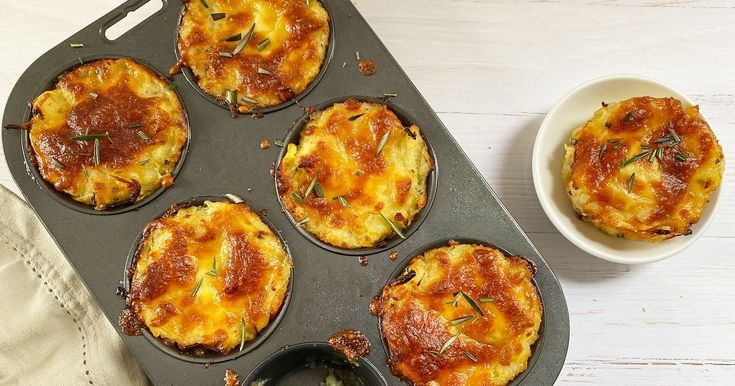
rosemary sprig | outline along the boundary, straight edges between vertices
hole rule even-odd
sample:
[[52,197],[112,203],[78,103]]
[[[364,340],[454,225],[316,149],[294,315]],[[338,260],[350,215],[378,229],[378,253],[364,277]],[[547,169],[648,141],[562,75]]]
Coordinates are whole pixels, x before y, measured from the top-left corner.
[[626,166],[650,155],[651,151],[650,150],[638,154],[626,160],[624,159],[621,165],[621,167],[625,167]]
[[100,140],[98,139],[94,139],[93,150],[93,161],[95,165],[99,165],[100,163]]
[[376,151],[376,157],[378,157],[382,151],[386,144],[390,136],[391,132],[390,128],[383,136],[380,141]]
[[380,216],[385,220],[392,229],[401,239],[405,239],[406,238],[400,230],[390,219],[380,212],[379,211]]
[[245,341],[245,322],[243,317],[241,320],[241,343],[240,341],[239,351],[242,351],[243,347],[244,349]]
[[268,46],[270,42],[270,38],[267,37],[259,43],[256,48],[257,48],[258,51],[262,51],[264,49]]
[[236,34],[231,36],[225,39],[225,41],[230,42],[240,41],[242,38],[242,33],[238,33]]
[[358,119],[364,115],[365,115],[365,113],[361,113],[352,116],[347,119],[350,121],[354,121]]
[[453,306],[451,307],[456,307],[461,296],[459,292],[458,292],[453,295],[454,297],[455,298],[451,301],[444,303],[446,304],[450,304]]
[[466,356],[474,362],[478,362],[477,358],[474,355],[467,351],[464,351],[465,356]]
[[662,147],[658,147],[656,150],[656,157],[660,160],[664,159],[663,158],[663,149]]
[[462,317],[456,318],[450,321],[450,324],[453,325],[457,325],[465,322],[473,318],[473,316],[464,316]]
[[146,141],[150,140],[150,138],[146,133],[141,130],[137,130],[136,133],[139,137]]
[[669,132],[674,141],[678,144],[679,142],[680,144],[682,140],[681,139],[673,129],[669,129]]
[[231,54],[236,55],[242,51],[251,38],[253,34],[255,26],[255,22],[250,28],[248,32],[246,33],[244,38],[242,38]]
[[463,330],[461,330],[451,337],[444,343],[439,351],[439,355],[443,354],[458,338],[461,334]]
[[292,197],[296,200],[302,203],[305,203],[304,199],[298,192],[294,191],[291,194]]
[[222,19],[226,17],[226,14],[224,13],[218,12],[220,13],[211,13],[210,15],[214,22],[215,21]]
[[212,269],[206,273],[208,275],[212,277],[217,277],[217,264],[216,255],[214,258],[213,256]]
[[627,188],[628,193],[631,193],[634,185],[635,179],[635,173],[632,173],[628,181]]
[[486,316],[485,315],[483,311],[480,306],[476,303],[474,299],[462,290],[459,290],[460,294],[465,298],[472,308],[482,316]]
[[322,198],[324,197],[324,193],[322,188],[320,184],[318,183],[316,183],[314,187],[314,190],[317,196],[317,197]]
[[195,287],[193,289],[191,293],[191,297],[194,298],[196,297],[199,291],[203,281],[203,278],[200,278],[197,283]]
[[687,161],[687,157],[682,153],[680,151],[676,151],[674,154],[674,158],[678,161],[682,162],[686,162]]
[[92,141],[109,137],[107,133],[103,133],[105,134],[89,134],[74,136],[70,139],[77,141]]
[[315,188],[319,174],[318,171],[308,186],[307,189],[304,194],[304,197],[308,197],[312,190]]
[[59,169],[64,169],[65,167],[65,165],[58,159],[54,157],[52,157],[52,160],[55,167]]
[[343,207],[349,207],[349,204],[346,199],[342,196],[337,196],[336,198]]

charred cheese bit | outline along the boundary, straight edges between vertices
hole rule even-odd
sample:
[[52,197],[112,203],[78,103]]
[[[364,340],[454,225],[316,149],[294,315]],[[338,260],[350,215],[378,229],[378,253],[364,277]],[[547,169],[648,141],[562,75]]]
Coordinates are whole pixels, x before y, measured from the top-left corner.
[[[288,101],[305,90],[317,76],[325,59],[330,33],[329,16],[319,0],[232,0],[226,1],[208,2],[208,8],[198,1],[187,1],[179,28],[178,46],[182,64],[190,68],[203,90],[224,103],[229,103],[243,112],[275,105]],[[214,13],[223,13],[225,18],[215,20],[210,16]],[[248,33],[254,24],[254,30],[247,41]],[[227,100],[230,95],[238,101]],[[234,89],[238,92],[230,94]]]
[[60,76],[54,88],[43,93],[34,100],[30,131],[30,140],[38,169],[43,178],[54,186],[56,190],[69,194],[72,199],[100,210],[140,201],[157,189],[171,185],[173,171],[188,139],[188,125],[181,102],[165,81],[149,69],[129,59],[101,60],[82,65]]
[[206,202],[201,206],[173,208],[164,216],[148,224],[137,253],[127,307],[136,314],[153,335],[182,348],[201,347],[217,351],[224,354],[255,337],[280,310],[286,294],[291,272],[292,262],[280,240],[253,210],[244,203]]
[[603,106],[595,112],[593,118],[573,133],[571,144],[565,146],[566,154],[562,170],[562,177],[574,208],[581,217],[606,233],[620,237],[650,241],[659,241],[691,233],[690,226],[698,222],[703,208],[708,201],[709,195],[720,186],[724,170],[724,158],[721,147],[709,126],[700,115],[697,106],[684,108],[678,100],[670,98],[637,97]]
[[537,340],[543,312],[539,296],[532,280],[535,269],[530,262],[521,257],[506,257],[499,250],[479,245],[450,243],[450,245],[430,250],[414,258],[407,267],[402,276],[385,286],[380,296],[372,301],[371,311],[381,318],[380,327],[389,348],[389,364],[393,372],[413,384],[453,386],[466,385],[505,385],[526,369],[528,361],[532,354],[531,346]]
[[432,161],[418,127],[414,125],[407,128],[385,105],[351,99],[322,111],[313,113],[302,132],[299,145],[289,143],[286,154],[279,165],[277,177],[278,191],[284,206],[299,224],[324,242],[343,248],[373,247],[395,233],[388,220],[400,230],[405,229],[427,202],[427,177],[432,168]]

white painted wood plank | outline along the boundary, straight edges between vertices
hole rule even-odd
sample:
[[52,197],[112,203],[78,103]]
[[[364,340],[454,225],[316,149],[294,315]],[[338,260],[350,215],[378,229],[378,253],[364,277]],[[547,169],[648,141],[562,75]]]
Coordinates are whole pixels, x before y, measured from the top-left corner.
[[[566,91],[591,78],[614,73],[634,73],[656,78],[677,87],[701,104],[726,151],[728,165],[735,165],[735,76],[731,75],[735,64],[735,2],[728,0],[699,1],[667,0],[482,1],[478,0],[358,0],[357,5],[482,173],[545,256],[563,284],[570,310],[572,333],[569,355],[558,384],[628,385],[728,385],[735,376],[735,315],[730,304],[735,295],[735,282],[729,278],[735,270],[734,242],[731,229],[735,228],[735,197],[729,188],[715,222],[702,239],[683,253],[665,261],[641,267],[630,267],[603,262],[578,250],[555,231],[538,204],[530,177],[530,156],[534,135],[545,113]],[[49,48],[120,3],[112,0],[83,0],[72,2],[11,0],[5,2],[0,18],[0,58],[4,64],[0,76],[0,110],[15,80],[32,61]],[[0,184],[16,189],[4,163],[0,162]],[[725,179],[731,185],[735,177],[728,167]]]

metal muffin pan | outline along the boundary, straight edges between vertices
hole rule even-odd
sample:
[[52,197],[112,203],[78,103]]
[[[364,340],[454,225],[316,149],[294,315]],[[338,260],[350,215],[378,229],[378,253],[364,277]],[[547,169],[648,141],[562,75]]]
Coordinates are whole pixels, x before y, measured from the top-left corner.
[[[374,349],[366,359],[375,366],[389,386],[402,383],[390,373],[375,317],[369,313],[369,304],[400,264],[388,258],[393,250],[403,262],[419,249],[436,241],[457,238],[481,240],[510,253],[526,257],[538,267],[535,280],[544,304],[542,339],[535,348],[534,359],[514,383],[526,385],[553,385],[563,365],[569,340],[569,318],[562,288],[544,260],[350,1],[322,0],[333,19],[331,59],[326,62],[322,77],[309,93],[301,96],[300,105],[313,106],[350,95],[381,97],[386,93],[399,94],[388,104],[420,128],[431,150],[438,172],[434,172],[433,204],[424,209],[423,222],[416,220],[416,229],[405,241],[368,256],[368,266],[361,266],[356,256],[347,256],[315,244],[296,229],[280,205],[271,172],[281,155],[277,146],[261,151],[259,141],[284,138],[304,114],[302,107],[294,103],[255,119],[245,114],[234,120],[226,110],[207,101],[183,75],[172,79],[188,113],[191,134],[187,156],[172,186],[141,206],[102,217],[58,202],[33,172],[34,165],[27,163],[26,133],[16,130],[3,130],[2,140],[8,166],[23,194],[98,301],[113,326],[119,331],[118,317],[126,302],[115,293],[124,275],[128,254],[145,225],[172,205],[198,197],[230,193],[238,195],[256,210],[265,210],[266,216],[288,245],[294,264],[289,303],[273,332],[252,350],[230,360],[208,364],[196,363],[163,350],[144,337],[121,336],[155,385],[221,385],[225,369],[234,369],[245,380],[262,361],[286,347],[308,342],[325,342],[332,333],[345,327],[360,330],[368,337]],[[112,42],[104,37],[105,29],[149,0],[130,0],[42,55],[23,73],[11,93],[3,117],[3,125],[23,123],[30,115],[28,103],[75,62],[104,57],[131,57],[164,74],[177,60],[173,38],[183,4],[173,0],[163,0],[162,9]],[[378,72],[370,78],[359,73],[354,52],[377,62]],[[70,49],[70,42],[86,44],[84,48]]]

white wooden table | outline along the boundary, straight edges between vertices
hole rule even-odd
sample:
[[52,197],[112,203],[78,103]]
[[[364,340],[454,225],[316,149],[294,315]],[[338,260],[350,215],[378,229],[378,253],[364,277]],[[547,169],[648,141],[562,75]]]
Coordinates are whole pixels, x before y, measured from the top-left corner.
[[[551,265],[563,284],[571,315],[571,342],[566,364],[559,378],[558,384],[653,385],[735,385],[735,197],[732,193],[735,140],[735,1],[637,0],[540,1],[422,0],[359,0],[358,7]],[[629,73],[653,77],[675,86],[701,104],[724,148],[728,167],[725,178],[727,189],[716,220],[703,237],[688,250],[668,260],[644,266],[624,266],[604,262],[577,249],[556,231],[540,208],[532,186],[530,161],[533,139],[544,114],[568,89],[598,75]],[[55,44],[119,4],[116,0],[82,0],[66,2],[47,0],[4,0],[0,20],[0,103],[3,108],[14,81],[33,60]],[[3,161],[0,165],[0,183],[18,192]]]

